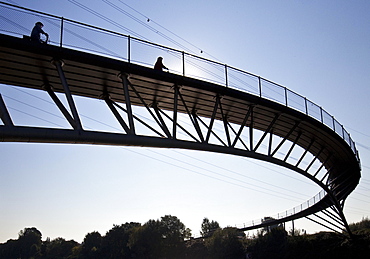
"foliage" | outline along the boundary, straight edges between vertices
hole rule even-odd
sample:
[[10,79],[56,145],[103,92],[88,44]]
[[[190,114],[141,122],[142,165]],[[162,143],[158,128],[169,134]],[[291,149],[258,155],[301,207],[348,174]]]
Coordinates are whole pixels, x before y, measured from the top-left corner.
[[217,229],[210,238],[206,239],[205,243],[209,253],[213,258],[245,258],[245,251],[243,243],[245,236],[244,232],[240,232],[235,228],[228,227],[223,229]]
[[41,232],[34,227],[30,228],[25,228],[22,232],[21,230],[19,234],[18,243],[19,255],[23,258],[28,258],[38,256],[41,249],[41,247],[42,239],[41,241],[42,236]]
[[215,231],[220,228],[219,223],[216,221],[209,221],[209,219],[208,218],[204,218],[201,227],[201,235],[204,237],[208,237],[212,235],[214,231]]
[[73,240],[67,241],[63,238],[59,237],[51,241],[45,241],[44,244],[45,248],[46,248],[44,252],[45,258],[61,259],[64,258],[72,257],[74,248],[79,245],[76,241]]
[[251,258],[263,258],[280,259],[278,258],[291,259],[299,258],[306,259],[312,258],[323,259],[341,259],[354,258],[358,259],[367,258],[370,253],[370,236],[359,236],[354,239],[349,239],[345,236],[341,234],[332,232],[321,232],[310,235],[305,234],[297,236],[288,236],[284,229],[275,229],[270,232],[249,241],[248,248],[248,252],[251,256]]
[[190,238],[191,232],[176,216],[167,215],[158,220],[150,220],[141,227],[136,228],[130,238],[129,245],[133,253],[140,258],[149,258],[168,257],[173,258],[184,252],[185,246],[184,239]]
[[191,239],[186,241],[186,254],[184,258],[199,259],[210,259],[212,258],[209,254],[207,247],[206,248],[204,239],[195,239],[191,238]]
[[18,240],[8,240],[6,243],[2,244],[0,244],[0,258],[4,258],[10,259],[15,258],[19,258],[18,245]]
[[95,231],[90,233],[89,233],[86,235],[82,244],[82,255],[87,258],[100,258],[99,252],[101,247],[102,241],[102,237],[100,233]]
[[127,223],[120,225],[114,225],[112,229],[107,232],[102,241],[101,251],[105,256],[105,258],[126,258],[131,257],[131,251],[128,245],[129,239],[134,229],[139,227],[142,225],[139,223],[130,222],[132,223]]
[[[143,225],[131,222],[120,225],[116,225],[103,236],[95,231],[87,234],[81,244],[74,241],[61,238],[41,240],[42,235],[40,231],[35,228],[26,228],[19,232],[18,240],[9,240],[5,243],[0,245],[0,259],[32,258],[37,259],[57,259],[61,258],[72,259],[97,258],[166,258],[189,259],[240,258],[267,258],[271,259],[278,258],[326,258],[342,259],[347,258],[367,258],[370,253],[370,234],[369,221],[366,217],[360,222],[349,225],[355,233],[355,238],[349,239],[342,234],[330,232],[322,232],[311,235],[306,234],[302,231],[297,231],[291,236],[283,228],[278,225],[274,228],[259,231],[257,236],[247,239],[244,233],[230,227],[221,229],[216,221],[203,220],[202,227],[202,233],[210,233],[200,238],[190,238],[190,230],[175,216],[167,215],[157,220],[150,220]],[[216,226],[216,230],[210,231]]]
[[266,234],[260,234],[256,239],[252,241],[248,248],[248,252],[252,254],[254,258],[258,259],[261,258],[285,258],[280,256],[286,248],[287,240],[287,232],[282,228],[274,228],[269,230]]
[[359,231],[370,230],[370,220],[366,217],[367,218],[363,218],[362,221],[355,223],[349,224],[349,227],[351,231],[355,233]]
[[160,222],[157,220],[150,220],[142,226],[134,229],[129,239],[128,245],[135,257],[142,258],[158,258],[162,253],[162,240],[160,230],[159,232],[160,226]]

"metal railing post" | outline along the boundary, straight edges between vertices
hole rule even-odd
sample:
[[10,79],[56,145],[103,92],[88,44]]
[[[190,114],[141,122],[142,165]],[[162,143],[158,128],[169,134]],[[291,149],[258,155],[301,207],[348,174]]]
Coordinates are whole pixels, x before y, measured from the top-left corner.
[[259,96],[262,97],[262,91],[261,78],[262,77],[258,76],[259,88]]
[[342,131],[342,139],[346,140],[345,139],[345,130],[343,126],[344,125],[341,125]]
[[228,79],[227,68],[227,64],[224,65],[225,69],[225,79],[226,87],[228,87]]
[[288,98],[287,89],[288,88],[284,87],[285,99],[285,103],[288,108]]
[[336,132],[335,129],[335,121],[334,116],[330,116],[332,117],[333,124],[333,128],[334,132]]
[[129,34],[128,39],[128,63],[130,63],[131,59],[131,38]]
[[185,53],[186,52],[182,51],[182,56],[183,70],[183,76],[185,76]]
[[306,115],[310,115],[308,113],[308,111],[307,98],[305,97],[304,96],[305,103]]
[[62,17],[61,20],[61,24],[60,39],[60,48],[62,48],[63,44],[63,37],[64,23],[64,17]]

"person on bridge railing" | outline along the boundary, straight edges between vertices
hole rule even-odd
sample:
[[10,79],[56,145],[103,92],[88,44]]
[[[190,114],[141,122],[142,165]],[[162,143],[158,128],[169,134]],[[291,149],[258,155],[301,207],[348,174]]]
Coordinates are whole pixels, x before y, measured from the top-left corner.
[[[32,28],[31,37],[31,41],[35,41],[41,43],[47,43],[48,39],[48,35],[47,33],[43,31],[42,27],[45,26],[40,22],[36,22],[36,23],[33,29]],[[41,40],[41,34],[44,34],[46,36],[46,40],[45,41]]]
[[164,66],[164,64],[162,62],[163,58],[162,57],[158,57],[156,62],[154,66],[155,71],[156,70],[163,71],[163,69],[164,69],[168,70],[168,68]]

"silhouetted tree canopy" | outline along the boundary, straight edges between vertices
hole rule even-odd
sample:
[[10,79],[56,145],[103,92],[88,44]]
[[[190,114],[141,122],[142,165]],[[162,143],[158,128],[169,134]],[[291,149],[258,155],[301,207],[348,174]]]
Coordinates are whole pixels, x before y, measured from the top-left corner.
[[130,238],[129,245],[133,253],[140,258],[149,258],[168,257],[173,258],[179,251],[183,251],[185,248],[184,239],[190,238],[191,232],[176,216],[167,215],[158,220],[150,220],[142,226],[135,229]]
[[211,221],[207,218],[204,218],[201,227],[201,235],[204,237],[211,236],[213,232],[220,228],[219,223],[216,221]]
[[167,215],[157,220],[150,220],[143,225],[131,222],[120,225],[114,225],[103,237],[99,232],[95,231],[88,233],[81,244],[73,240],[68,241],[60,237],[53,240],[47,239],[43,242],[41,232],[34,227],[24,229],[19,232],[18,240],[9,240],[5,243],[0,245],[0,259],[15,259],[22,258],[49,259],[122,258],[172,258],[181,259],[250,258],[266,258],[273,259],[277,258],[326,259],[330,258],[341,259],[354,258],[359,259],[368,258],[370,251],[370,224],[367,218],[360,222],[351,224],[350,227],[354,229],[355,238],[351,240],[338,233],[330,232],[324,232],[308,235],[303,231],[296,231],[290,236],[282,226],[278,225],[267,232],[261,229],[256,236],[246,238],[244,233],[233,227],[220,228],[216,221],[209,221],[206,217],[202,223],[202,232],[209,233],[201,238],[191,238],[189,229],[175,216]]
[[100,233],[95,231],[94,232],[88,233],[85,237],[82,244],[82,253],[84,257],[89,258],[100,258],[100,254],[99,254],[101,246],[102,241],[102,237]]
[[47,255],[47,258],[51,258],[56,259],[60,258],[61,259],[70,257],[73,253],[73,248],[78,246],[80,244],[79,243],[73,240],[67,241],[63,238],[59,237],[51,241],[45,241],[44,245],[45,245],[46,248],[43,255]]
[[214,258],[245,258],[245,249],[243,243],[245,236],[244,232],[239,231],[235,228],[228,227],[223,229],[219,228],[213,232],[212,236],[206,239],[205,243],[210,255]]
[[37,256],[40,253],[42,240],[41,241],[42,236],[41,232],[34,227],[30,228],[26,228],[23,230],[19,232],[18,244],[19,254],[22,258],[28,258]]
[[108,231],[102,241],[101,252],[108,258],[130,258],[132,254],[131,250],[128,245],[129,239],[133,231],[142,225],[140,223],[136,223],[130,222],[132,223],[127,223],[120,225],[114,225],[112,229]]

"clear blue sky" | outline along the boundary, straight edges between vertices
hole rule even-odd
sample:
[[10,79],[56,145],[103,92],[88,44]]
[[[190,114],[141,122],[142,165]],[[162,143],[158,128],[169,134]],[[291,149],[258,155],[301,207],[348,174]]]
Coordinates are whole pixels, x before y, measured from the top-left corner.
[[[222,227],[240,225],[246,222],[279,213],[296,206],[318,193],[317,187],[295,173],[276,166],[250,159],[200,152],[139,148],[75,145],[0,143],[1,161],[0,184],[0,242],[17,237],[19,231],[25,227],[36,227],[43,233],[43,239],[61,237],[81,242],[86,234],[97,230],[103,235],[116,224],[134,221],[142,223],[169,214],[176,216],[197,235],[204,217],[218,221]],[[362,163],[362,178],[360,184],[346,202],[345,213],[349,222],[356,222],[370,215],[370,111],[368,105],[370,94],[370,2],[366,0],[342,1],[199,1],[141,0],[137,1],[113,1],[121,8],[142,21],[150,20],[150,25],[198,54],[256,74],[285,86],[321,106],[343,124],[357,145]],[[11,0],[5,1],[26,7],[124,33],[132,34],[82,9],[71,1],[57,1],[43,0],[33,1]],[[15,121],[31,123],[35,118],[17,111],[24,108],[37,117],[39,111],[25,104],[43,104],[42,109],[57,113],[51,104],[37,99],[35,95],[48,99],[43,93],[0,85],[0,92],[6,102]],[[78,0],[83,4],[153,42],[176,48],[180,47],[141,25],[128,16],[115,10],[103,0]],[[87,100],[76,99],[86,127],[96,127],[97,123],[89,119],[96,113],[105,115]],[[304,219],[296,221],[295,226],[311,233],[324,229]],[[34,24],[22,24],[31,30]],[[48,32],[48,24],[43,28]]]

